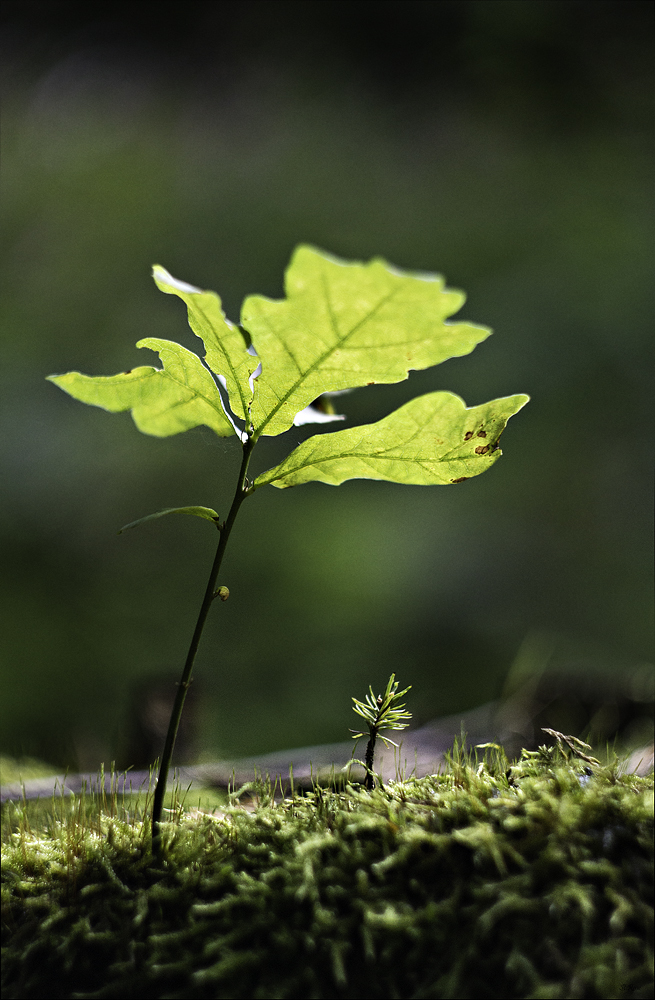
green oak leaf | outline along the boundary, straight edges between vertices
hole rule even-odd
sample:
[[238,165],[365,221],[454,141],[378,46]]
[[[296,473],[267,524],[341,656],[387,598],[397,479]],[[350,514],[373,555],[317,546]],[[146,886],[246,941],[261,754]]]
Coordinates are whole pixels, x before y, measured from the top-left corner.
[[458,483],[484,472],[501,456],[498,440],[510,417],[519,411],[529,400],[529,396],[521,394],[495,400],[467,409],[463,400],[455,394],[442,391],[417,397],[376,423],[310,437],[293,451],[284,461],[255,480],[254,489],[268,483],[279,488],[285,488],[311,481],[319,481],[333,485],[355,478],[386,480],[402,484],[437,485]]
[[144,523],[167,515],[173,513],[184,514],[199,517],[213,522],[218,524],[219,515],[211,508],[200,506],[185,506],[187,507],[167,508],[136,520],[125,525],[119,530],[119,534],[127,530]]
[[195,334],[203,341],[206,351],[205,360],[211,370],[225,381],[231,409],[241,419],[247,422],[249,409],[253,394],[251,377],[259,365],[259,360],[246,351],[248,346],[240,329],[226,318],[223,312],[220,298],[215,292],[202,290],[175,278],[163,267],[155,265],[152,273],[157,287],[166,294],[175,294],[184,301],[187,307],[189,325]]
[[262,363],[251,411],[255,434],[276,435],[290,429],[297,414],[323,393],[377,383],[394,383],[406,379],[409,371],[423,369],[468,353],[492,332],[487,328],[463,322],[450,324],[445,321],[466,301],[463,293],[445,288],[442,276],[400,271],[379,258],[365,263],[347,263],[308,246],[297,247],[285,276],[286,299],[277,302],[259,295],[246,298],[242,311],[242,324],[249,333]]
[[148,348],[158,353],[163,364],[161,369],[145,366],[110,377],[91,377],[75,372],[49,377],[51,381],[76,399],[115,412],[130,410],[137,428],[144,433],[160,437],[173,435],[203,424],[209,427],[222,437],[231,436],[234,432],[233,426],[225,412],[219,390],[211,374],[196,355],[174,342],[147,337],[136,344],[138,348]]

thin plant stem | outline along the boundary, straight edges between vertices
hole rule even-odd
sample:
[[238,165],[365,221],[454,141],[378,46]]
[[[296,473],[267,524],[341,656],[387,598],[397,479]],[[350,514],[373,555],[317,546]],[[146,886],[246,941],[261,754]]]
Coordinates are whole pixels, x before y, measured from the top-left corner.
[[152,835],[153,853],[158,854],[161,849],[161,819],[167,779],[186,695],[190,686],[193,666],[210,608],[216,596],[216,583],[229,537],[241,504],[248,494],[248,487],[246,475],[254,443],[250,436],[243,444],[243,456],[236,490],[229,513],[224,523],[218,526],[220,538],[196,624],[177,691],[169,723],[154,794],[152,816]]
[[373,769],[374,765],[375,747],[378,734],[378,728],[374,726],[370,729],[365,758],[366,772],[364,786],[366,790],[371,791],[375,789],[375,781]]

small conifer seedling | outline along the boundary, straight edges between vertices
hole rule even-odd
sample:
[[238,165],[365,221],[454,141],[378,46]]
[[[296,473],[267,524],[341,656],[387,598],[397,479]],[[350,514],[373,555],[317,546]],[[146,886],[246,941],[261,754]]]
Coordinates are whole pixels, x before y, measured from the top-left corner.
[[73,371],[49,379],[76,399],[115,412],[130,410],[139,431],[162,438],[205,424],[221,437],[235,437],[243,449],[233,502],[224,521],[211,506],[169,508],[132,522],[129,526],[174,512],[208,519],[219,532],[218,544],[178,689],[162,754],[153,807],[153,848],[159,849],[163,799],[178,726],[205,622],[214,600],[226,601],[230,591],[216,583],[226,547],[241,504],[265,484],[283,489],[314,480],[337,486],[348,479],[364,478],[419,485],[456,485],[487,470],[500,458],[499,439],[510,417],[523,407],[530,397],[518,394],[468,408],[459,396],[439,390],[413,399],[376,423],[312,436],[295,448],[281,463],[251,480],[247,475],[253,451],[262,436],[280,435],[295,425],[344,419],[316,404],[322,396],[362,386],[404,381],[411,370],[421,370],[470,352],[492,332],[488,328],[464,322],[447,322],[466,300],[462,292],[446,288],[442,276],[400,271],[379,258],[367,263],[347,263],[308,246],[298,246],[286,273],[285,298],[279,301],[256,295],[246,298],[238,325],[225,318],[218,295],[178,280],[158,265],[152,271],[159,290],[185,301],[191,328],[204,344],[204,359],[174,342],[155,338],[141,339],[136,345],[158,353],[162,367],[144,366],[110,377],[90,377]]
[[[384,695],[375,696],[371,687],[364,703],[353,697],[353,711],[366,721],[368,729],[368,740],[364,765],[366,773],[365,787],[371,791],[375,788],[374,765],[375,747],[378,735],[387,746],[398,746],[393,740],[381,735],[382,730],[401,730],[406,729],[411,715],[399,701],[411,689],[411,685],[399,692],[394,673],[389,679]],[[354,739],[359,739],[366,735],[363,731],[351,730]]]

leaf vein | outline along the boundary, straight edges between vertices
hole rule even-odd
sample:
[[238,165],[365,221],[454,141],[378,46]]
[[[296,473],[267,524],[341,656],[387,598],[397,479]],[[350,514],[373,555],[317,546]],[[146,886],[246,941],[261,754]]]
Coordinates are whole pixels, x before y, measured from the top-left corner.
[[346,342],[388,302],[396,295],[398,288],[392,289],[387,295],[382,297],[374,307],[363,317],[339,340],[340,334],[332,308],[327,280],[323,270],[321,275],[333,332],[337,338],[337,343],[327,348],[303,374],[301,369],[285,342],[285,348],[292,358],[299,372],[300,377],[291,385],[287,392],[280,397],[277,405],[268,415],[258,429],[258,435],[262,433],[264,429],[284,404],[297,390],[300,385],[337,350],[347,346]]

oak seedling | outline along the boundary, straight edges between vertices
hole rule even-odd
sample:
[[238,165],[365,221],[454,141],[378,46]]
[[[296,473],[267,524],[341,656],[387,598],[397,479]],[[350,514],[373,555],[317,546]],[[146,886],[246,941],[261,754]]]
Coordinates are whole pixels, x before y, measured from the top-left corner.
[[190,327],[205,347],[202,358],[173,341],[154,338],[141,339],[136,346],[157,352],[162,367],[146,365],[109,377],[90,377],[73,371],[49,379],[76,399],[115,412],[130,410],[139,431],[162,438],[205,424],[220,437],[236,437],[243,452],[232,505],[224,522],[212,507],[199,506],[163,509],[125,527],[176,512],[212,521],[220,537],[174,703],[159,770],[152,812],[154,850],[159,850],[163,799],[178,727],[204,625],[214,600],[226,601],[230,591],[216,583],[227,544],[241,504],[263,486],[287,488],[315,480],[335,486],[355,477],[421,485],[456,485],[489,469],[500,457],[499,439],[509,419],[528,402],[528,395],[516,394],[468,408],[459,396],[442,390],[416,397],[376,423],[317,434],[300,443],[281,463],[251,480],[247,472],[259,437],[279,435],[300,424],[344,419],[319,403],[325,395],[368,385],[401,382],[414,370],[421,370],[469,353],[492,332],[486,327],[448,319],[464,305],[464,293],[447,288],[438,274],[404,272],[377,258],[367,263],[345,262],[309,246],[298,246],[285,275],[285,299],[274,300],[254,294],[244,300],[239,325],[226,318],[217,294],[176,279],[160,265],[153,268],[153,277],[161,292],[178,296],[186,303]]

